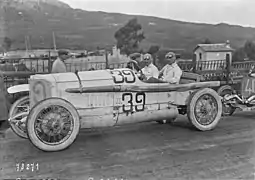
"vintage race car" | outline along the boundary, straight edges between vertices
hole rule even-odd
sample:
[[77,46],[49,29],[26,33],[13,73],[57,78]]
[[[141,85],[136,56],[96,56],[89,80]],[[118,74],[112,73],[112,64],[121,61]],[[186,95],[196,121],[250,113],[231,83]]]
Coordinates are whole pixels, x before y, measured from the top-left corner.
[[255,110],[255,75],[253,71],[255,67],[253,64],[250,69],[248,73],[244,75],[240,83],[236,85],[240,88],[236,89],[235,89],[228,85],[223,86],[219,89],[221,93],[219,93],[223,98],[222,97],[223,106],[223,110],[227,115],[231,116],[237,109],[241,111],[251,111]]
[[[124,68],[122,69],[88,71],[53,74],[48,74],[44,75],[38,74],[30,76],[29,85],[25,85],[9,89],[9,93],[14,93],[21,90],[25,91],[29,90],[29,97],[24,97],[18,104],[23,104],[25,109],[19,112],[13,110],[13,114],[10,113],[9,121],[15,133],[19,132],[15,128],[20,128],[21,137],[29,138],[33,145],[44,151],[57,151],[62,150],[70,146],[75,140],[81,128],[94,128],[115,126],[133,123],[168,120],[170,122],[176,118],[179,114],[187,114],[189,120],[194,127],[202,131],[210,130],[214,129],[221,119],[222,109],[221,99],[217,92],[209,87],[219,87],[220,82],[216,81],[208,82],[188,82],[176,85],[165,83],[148,83],[141,81],[136,73],[132,70]],[[18,126],[23,123],[23,129]],[[17,103],[13,109],[17,109]]]

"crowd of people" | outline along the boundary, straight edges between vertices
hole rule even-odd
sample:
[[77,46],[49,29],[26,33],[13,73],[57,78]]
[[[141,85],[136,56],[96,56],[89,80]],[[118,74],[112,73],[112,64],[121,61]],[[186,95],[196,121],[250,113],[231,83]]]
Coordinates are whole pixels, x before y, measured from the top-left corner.
[[[142,78],[140,78],[144,81],[154,83],[152,82],[159,83],[163,83],[167,82],[171,84],[179,84],[180,79],[182,75],[182,71],[181,69],[176,62],[176,54],[172,52],[170,52],[165,55],[165,59],[167,63],[163,68],[159,71],[157,67],[153,64],[153,60],[152,55],[148,53],[142,56],[143,57],[142,61],[143,61],[145,65],[141,70]],[[58,53],[58,58],[53,62],[51,73],[62,73],[67,72],[67,69],[65,64],[65,60],[67,60],[70,56],[68,51],[64,50],[59,50]],[[130,57],[134,63],[139,64],[141,60],[141,56],[134,55],[134,56],[131,55]],[[131,68],[132,67],[128,64],[127,68]],[[137,71],[139,71],[139,67],[138,69],[136,68]]]

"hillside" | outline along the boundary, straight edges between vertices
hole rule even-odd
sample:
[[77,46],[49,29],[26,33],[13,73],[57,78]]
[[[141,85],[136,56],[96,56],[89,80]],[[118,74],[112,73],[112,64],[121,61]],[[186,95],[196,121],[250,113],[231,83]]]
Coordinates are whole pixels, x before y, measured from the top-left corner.
[[[8,37],[13,40],[12,49],[25,49],[25,36],[29,35],[32,48],[53,48],[52,37],[52,33],[54,30],[58,49],[59,48],[82,49],[95,49],[97,46],[102,47],[115,44],[114,34],[116,30],[122,26],[130,19],[135,16],[116,13],[97,12],[93,12],[77,9],[73,9],[68,5],[56,0],[39,0],[39,4],[37,0],[0,0],[1,10],[0,8],[1,20],[1,29],[0,34],[1,38]],[[209,38],[213,42],[224,42],[229,39],[231,44],[234,48],[241,47],[247,39],[255,40],[255,28],[250,28],[225,24],[221,24],[215,25],[191,23],[159,18],[146,16],[136,16],[141,24],[146,37],[141,46],[147,49],[151,45],[159,45],[168,48],[184,49],[191,52],[197,43],[201,43],[205,38]]]

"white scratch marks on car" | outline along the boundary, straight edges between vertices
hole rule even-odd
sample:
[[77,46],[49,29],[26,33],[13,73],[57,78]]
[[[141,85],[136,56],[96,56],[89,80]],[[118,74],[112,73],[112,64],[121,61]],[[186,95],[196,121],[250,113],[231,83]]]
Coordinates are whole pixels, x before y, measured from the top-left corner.
[[115,103],[115,105],[122,105],[122,102],[120,97],[117,97]]
[[87,101],[85,102],[87,106],[91,108],[98,107],[106,107],[113,106],[114,104],[113,98],[113,94],[107,93],[89,93],[91,94],[87,94],[82,98],[86,98]]

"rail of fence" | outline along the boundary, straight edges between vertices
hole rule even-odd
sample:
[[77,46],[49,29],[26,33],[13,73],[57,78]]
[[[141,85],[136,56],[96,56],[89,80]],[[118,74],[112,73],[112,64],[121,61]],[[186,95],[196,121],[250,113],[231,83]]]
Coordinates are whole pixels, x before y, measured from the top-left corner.
[[178,63],[182,70],[187,71],[193,70],[195,67],[195,69],[197,72],[202,71],[214,70],[218,70],[226,67],[226,61],[224,60],[216,60],[212,61],[199,61],[194,64],[194,62],[190,61],[185,62],[181,61],[183,62],[178,62]]
[[[51,69],[51,65],[55,58],[25,58],[21,59],[12,59],[4,60],[5,62],[0,64],[0,71],[4,71],[5,83],[7,88],[16,84],[28,83],[28,79],[31,74],[40,73],[49,73]],[[178,63],[182,70],[187,71],[192,71],[199,74],[203,75],[206,80],[221,80],[227,77],[226,67],[227,65],[225,60],[217,60],[213,61],[199,61],[195,63],[191,61],[185,62],[178,62]],[[75,72],[76,70],[80,71],[84,71],[92,69],[97,70],[106,69],[106,62],[93,62],[73,60],[74,61],[66,63],[68,72]],[[249,70],[252,65],[255,65],[255,61],[247,61],[243,62],[235,62],[231,64],[232,70],[229,74],[233,77],[242,77],[243,74]],[[108,68],[122,68],[126,67],[125,61],[120,63],[112,63],[108,64]]]
[[[199,74],[203,75],[203,76],[207,81],[212,80],[218,80],[222,81],[226,80],[227,76],[227,64],[225,60],[216,60],[214,61],[199,61],[195,63],[190,61],[186,62],[182,62],[178,63],[182,70],[187,71],[192,71]],[[240,81],[244,74],[248,73],[248,72],[252,65],[255,65],[255,61],[245,61],[243,62],[234,62],[230,64],[230,69],[229,76],[237,81]]]
[[[1,59],[0,70],[0,71],[4,73],[3,76],[4,74],[5,87],[7,88],[14,85],[28,83],[28,79],[32,74],[39,73],[39,74],[44,73],[50,73],[52,64],[55,58],[24,58],[22,59]],[[71,60],[66,63],[68,73],[69,72],[75,72],[76,70],[81,71],[85,71],[93,69],[94,70],[99,70],[106,69],[107,65],[106,66],[106,62],[90,62],[82,60],[77,59],[75,60]],[[127,63],[125,62],[121,62],[119,63],[109,63],[108,66],[111,69],[118,68],[122,68],[126,67]]]
[[52,58],[26,58],[8,59],[1,59],[0,70],[3,71],[14,71],[39,72],[37,73],[46,72],[50,72],[50,68],[52,63],[56,57],[54,59],[54,57]]
[[[35,72],[40,73],[51,72],[51,67],[53,62],[55,58],[24,58],[22,59],[1,59],[2,63],[0,65],[0,70],[3,71],[20,71]],[[75,72],[77,70],[82,71],[91,70],[89,69],[99,70],[106,69],[107,65],[106,62],[92,62],[86,61],[82,59],[69,59],[71,60],[67,60],[66,64],[67,68],[67,71],[71,72]],[[127,62],[119,62],[111,63],[111,62],[107,64],[109,68],[122,68],[126,67]]]
[[[87,71],[92,69],[95,70],[101,70],[106,69],[106,63],[104,62],[91,62],[87,63],[87,62],[85,63],[66,63],[67,69],[67,71],[71,72],[75,72],[76,70],[81,71]],[[128,63],[112,63],[107,66],[110,68],[110,69],[119,68],[125,68],[127,64]]]

